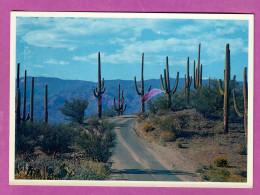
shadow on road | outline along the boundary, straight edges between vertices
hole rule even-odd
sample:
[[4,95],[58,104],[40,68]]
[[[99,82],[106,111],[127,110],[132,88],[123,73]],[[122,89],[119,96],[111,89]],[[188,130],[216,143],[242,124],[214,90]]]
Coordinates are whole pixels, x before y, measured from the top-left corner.
[[188,175],[194,177],[196,177],[196,175],[192,173],[179,171],[160,170],[148,169],[125,169],[121,170],[113,170],[111,171],[115,174],[145,174],[162,175]]

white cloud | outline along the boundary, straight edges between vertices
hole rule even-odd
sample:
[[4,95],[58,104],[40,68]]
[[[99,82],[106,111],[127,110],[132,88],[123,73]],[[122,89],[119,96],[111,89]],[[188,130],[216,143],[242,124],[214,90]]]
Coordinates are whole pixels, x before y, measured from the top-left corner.
[[69,63],[64,61],[60,61],[52,59],[50,59],[46,61],[43,63],[49,64],[62,65],[63,66],[64,65],[68,65]]
[[34,64],[36,65],[32,65],[32,67],[41,68],[45,67],[42,65]]

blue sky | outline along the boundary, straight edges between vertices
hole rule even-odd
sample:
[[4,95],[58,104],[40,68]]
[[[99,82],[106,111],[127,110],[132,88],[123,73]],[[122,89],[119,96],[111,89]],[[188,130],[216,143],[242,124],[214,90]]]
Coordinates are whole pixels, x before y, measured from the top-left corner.
[[198,48],[198,44],[201,43],[201,62],[203,65],[203,78],[214,77],[219,78],[223,78],[223,72],[225,64],[225,45],[229,42],[231,53],[231,76],[236,75],[238,80],[242,80],[243,68],[248,65],[248,21],[236,20],[168,19],[146,19],[102,18],[65,18],[57,17],[53,18],[43,17],[17,17],[16,36],[16,63],[21,62],[21,72],[26,69],[29,76],[43,76],[77,80],[97,81],[97,53],[101,51],[101,58],[102,76],[107,80],[117,79],[132,80],[135,75],[139,81],[140,79],[141,56],[144,51],[144,79],[159,79],[160,75],[165,67],[165,57],[169,56],[170,76],[175,78],[178,70],[182,79],[186,71],[186,63],[187,57],[190,57],[190,74],[192,74],[193,60],[197,62]]

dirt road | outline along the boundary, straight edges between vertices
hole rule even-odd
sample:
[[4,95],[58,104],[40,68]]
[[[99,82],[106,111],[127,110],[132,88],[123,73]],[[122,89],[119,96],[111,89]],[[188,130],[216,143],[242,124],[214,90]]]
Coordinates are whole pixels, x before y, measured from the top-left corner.
[[111,180],[120,180],[143,181],[181,181],[181,179],[175,175],[179,175],[186,174],[179,171],[175,170],[169,166],[165,162],[161,157],[160,154],[158,154],[151,148],[141,139],[137,135],[135,132],[134,127],[136,116],[132,115],[123,116],[117,117],[113,120],[116,124],[115,131],[117,135],[117,142],[114,154],[111,160],[112,164],[112,169]]

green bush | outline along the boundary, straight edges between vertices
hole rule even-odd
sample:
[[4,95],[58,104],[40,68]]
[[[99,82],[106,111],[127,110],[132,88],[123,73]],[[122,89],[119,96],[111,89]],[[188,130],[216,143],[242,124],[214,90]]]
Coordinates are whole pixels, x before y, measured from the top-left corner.
[[69,152],[69,146],[71,145],[71,141],[74,133],[68,125],[64,124],[55,125],[45,124],[44,126],[43,124],[42,134],[42,138],[39,143],[39,147],[40,146],[42,151],[49,155],[53,155],[55,156],[60,153],[64,153]]
[[65,100],[64,107],[60,109],[61,111],[66,117],[65,119],[71,121],[71,122],[75,122],[80,124],[84,123],[83,122],[85,114],[85,110],[88,106],[89,102],[88,103],[87,99],[83,100],[81,98],[77,99],[72,99],[72,101]]
[[95,123],[95,125],[91,124],[87,127],[89,129],[83,131],[80,136],[77,137],[77,144],[81,150],[83,150],[85,155],[93,161],[98,162],[107,162],[107,161],[112,154],[112,149],[115,145],[115,134],[112,130],[114,126],[108,122],[101,122],[97,127]]
[[223,114],[223,96],[221,95],[217,86],[214,86],[209,90],[207,86],[202,86],[200,90],[199,91],[193,90],[191,93],[191,106],[197,110],[199,112],[204,115],[204,117],[208,118],[217,119],[221,119]]
[[110,106],[110,108],[107,108],[103,109],[102,113],[102,117],[113,117],[117,115],[117,113],[114,107],[115,106]]
[[227,167],[228,166],[228,162],[227,158],[219,156],[218,156],[214,158],[213,161],[214,165],[218,167]]

